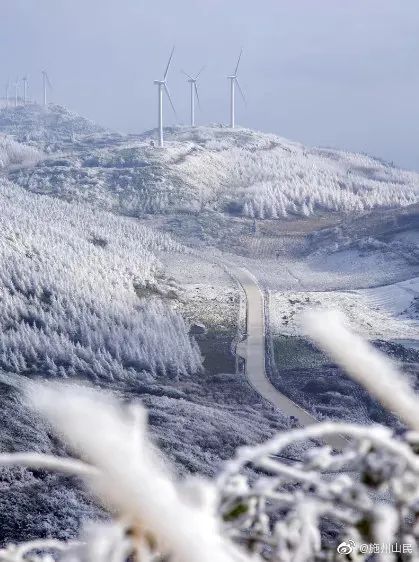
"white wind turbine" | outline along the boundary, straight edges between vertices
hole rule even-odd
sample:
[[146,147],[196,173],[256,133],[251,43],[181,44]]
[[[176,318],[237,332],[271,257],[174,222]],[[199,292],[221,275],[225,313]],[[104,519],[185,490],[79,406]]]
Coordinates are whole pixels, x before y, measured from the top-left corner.
[[191,127],[195,127],[195,97],[200,108],[200,102],[197,83],[199,77],[205,67],[202,67],[200,71],[193,77],[184,71],[182,71],[188,78],[188,82],[190,85],[190,121]]
[[10,83],[10,79],[9,79],[6,84],[5,89],[5,99],[6,107],[10,106],[9,105],[9,97]]
[[239,55],[235,69],[233,74],[227,77],[230,82],[230,127],[233,128],[235,127],[235,88],[236,84],[244,102],[246,103],[245,97],[239,83],[237,74],[243,50],[241,50]]
[[46,108],[47,104],[47,93],[48,89],[52,90],[52,86],[48,75],[46,71],[44,70],[42,71],[43,83],[43,104]]
[[28,82],[28,78],[29,77],[25,76],[22,78],[23,86],[23,104],[26,105],[27,100]]
[[15,107],[19,106],[18,105],[19,89],[19,78],[16,78],[15,83],[14,81],[15,95]]
[[167,77],[168,73],[171,63],[174,51],[174,47],[173,47],[165,70],[164,75],[162,80],[155,80],[154,84],[158,85],[158,119],[159,141],[159,146],[163,147],[164,142],[163,141],[163,92],[165,92],[168,98],[172,108],[176,116],[176,111],[171,98],[167,84]]

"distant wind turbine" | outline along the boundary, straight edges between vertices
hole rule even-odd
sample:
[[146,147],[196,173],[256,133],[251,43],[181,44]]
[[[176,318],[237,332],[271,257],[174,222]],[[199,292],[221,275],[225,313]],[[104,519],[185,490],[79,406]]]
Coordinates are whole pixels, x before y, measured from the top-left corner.
[[188,81],[190,85],[190,121],[191,127],[195,127],[195,97],[200,108],[200,102],[197,83],[198,78],[204,69],[206,67],[202,67],[200,71],[193,77],[184,71],[181,71],[188,77]]
[[10,106],[9,105],[9,96],[10,84],[10,80],[9,78],[5,87],[5,97],[6,107]]
[[171,63],[174,51],[174,47],[173,47],[165,70],[164,75],[162,80],[155,80],[154,84],[158,85],[158,118],[159,140],[159,146],[162,147],[164,143],[163,138],[163,91],[165,91],[175,115],[176,115],[176,111],[171,98],[169,90],[167,84],[167,77],[168,73]]
[[43,83],[43,105],[47,107],[47,93],[48,89],[52,90],[52,85],[50,81],[49,77],[46,71],[44,70],[42,71]]
[[19,106],[18,105],[19,84],[19,80],[17,77],[14,84],[15,90],[15,107]]
[[23,86],[23,104],[26,105],[27,100],[28,82],[28,78],[29,77],[25,76],[22,78]]
[[242,49],[239,55],[235,69],[233,74],[227,77],[230,81],[230,127],[233,128],[235,127],[235,88],[236,84],[245,104],[246,100],[243,92],[240,86],[238,79],[238,70],[243,51]]

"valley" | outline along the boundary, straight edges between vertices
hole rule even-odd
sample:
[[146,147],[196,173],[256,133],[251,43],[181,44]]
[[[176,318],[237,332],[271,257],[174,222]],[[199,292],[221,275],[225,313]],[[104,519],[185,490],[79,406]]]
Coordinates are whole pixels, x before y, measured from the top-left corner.
[[[304,310],[314,307],[336,308],[345,313],[351,326],[400,364],[418,389],[419,339],[419,174],[398,169],[366,155],[311,148],[271,135],[243,129],[230,130],[220,127],[174,128],[165,130],[166,148],[152,146],[155,130],[137,136],[111,132],[58,106],[29,106],[0,110],[0,263],[0,383],[1,447],[8,451],[33,449],[67,455],[40,419],[27,410],[19,391],[25,379],[80,380],[114,392],[125,400],[139,400],[147,406],[153,437],[181,474],[196,473],[212,476],[239,445],[257,444],[282,429],[323,419],[386,423],[402,431],[401,423],[383,409],[305,338],[299,319]],[[62,538],[74,536],[82,519],[102,512],[73,482],[64,477],[23,470],[3,469],[0,520],[7,541],[53,535]],[[60,517],[51,516],[47,525],[33,517],[34,512],[51,513],[64,497],[70,506]],[[20,507],[18,521],[6,518],[16,501]]]

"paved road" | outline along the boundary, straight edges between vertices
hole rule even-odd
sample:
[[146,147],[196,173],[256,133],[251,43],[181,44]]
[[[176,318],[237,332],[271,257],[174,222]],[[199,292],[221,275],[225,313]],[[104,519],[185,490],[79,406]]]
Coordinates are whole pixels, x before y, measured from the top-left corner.
[[[256,280],[247,269],[230,264],[225,264],[232,275],[240,284],[245,292],[247,301],[247,338],[237,346],[237,352],[245,361],[245,374],[252,387],[264,398],[288,416],[294,416],[302,426],[307,426],[318,422],[315,417],[277,390],[270,381],[266,373],[265,362],[265,325],[264,302],[263,294]],[[348,443],[344,438],[338,437],[328,440],[329,444],[338,449]]]

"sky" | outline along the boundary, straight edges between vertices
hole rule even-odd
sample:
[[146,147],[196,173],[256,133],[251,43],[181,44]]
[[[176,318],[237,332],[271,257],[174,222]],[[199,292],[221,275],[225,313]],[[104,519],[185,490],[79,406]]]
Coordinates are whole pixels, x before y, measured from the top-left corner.
[[237,99],[237,123],[242,126],[273,133],[313,146],[329,146],[368,153],[407,168],[419,170],[419,2],[415,0],[62,0],[0,0],[0,86],[3,90],[7,80],[28,75],[31,97],[41,100],[41,70],[46,68],[54,86],[50,99],[115,130],[140,133],[157,125],[157,89],[152,80],[161,78],[171,49],[175,45],[174,62],[167,78],[178,116],[165,104],[165,124],[188,123],[188,85],[182,71],[195,74],[205,64],[199,85],[201,104],[196,120],[201,124],[228,122],[229,96],[227,75],[232,73],[241,47],[243,56],[239,71],[240,83],[246,94],[247,104]]

